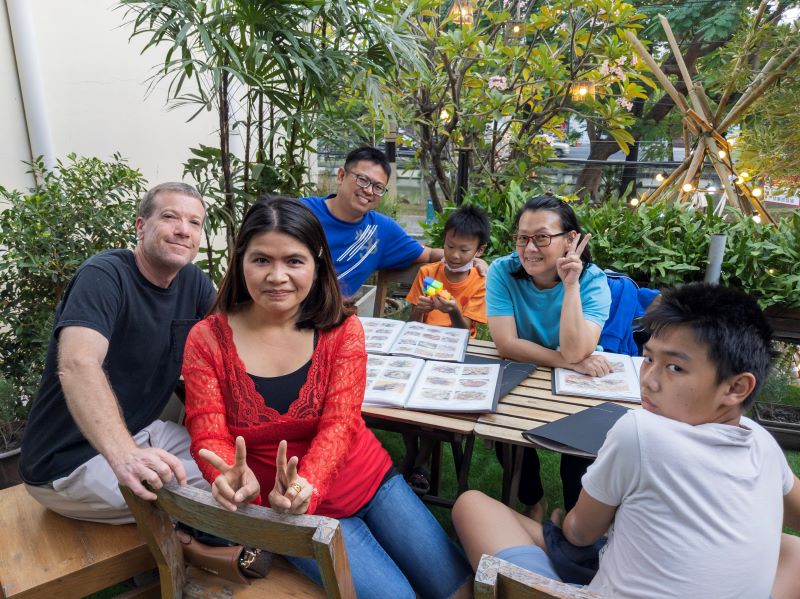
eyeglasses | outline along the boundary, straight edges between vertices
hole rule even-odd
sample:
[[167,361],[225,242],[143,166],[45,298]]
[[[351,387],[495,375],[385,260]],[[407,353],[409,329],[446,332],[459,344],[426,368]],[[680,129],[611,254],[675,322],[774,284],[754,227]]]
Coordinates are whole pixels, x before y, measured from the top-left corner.
[[532,235],[516,234],[512,235],[512,239],[517,247],[523,248],[527,246],[529,242],[533,241],[534,245],[539,248],[551,246],[552,238],[567,235],[569,231],[551,235],[549,234],[540,234]]
[[361,174],[356,173],[352,171],[346,171],[355,177],[357,186],[363,189],[372,188],[372,192],[374,195],[383,196],[388,190],[384,184],[372,181],[371,179]]

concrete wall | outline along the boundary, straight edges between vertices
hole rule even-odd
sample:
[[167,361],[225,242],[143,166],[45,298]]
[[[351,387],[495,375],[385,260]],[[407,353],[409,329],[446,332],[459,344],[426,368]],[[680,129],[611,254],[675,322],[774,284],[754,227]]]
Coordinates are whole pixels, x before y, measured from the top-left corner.
[[117,151],[128,159],[130,165],[140,169],[150,184],[181,179],[182,163],[189,157],[189,147],[214,143],[216,126],[215,113],[204,113],[191,122],[186,121],[194,110],[186,107],[166,110],[166,84],[161,84],[147,94],[147,81],[156,66],[163,62],[164,51],[153,50],[140,54],[146,38],[129,39],[132,28],[125,24],[125,13],[109,0],[82,0],[78,2],[54,2],[50,0],[0,0],[0,105],[2,140],[0,144],[0,185],[9,188],[28,187],[32,182],[22,161],[30,160],[31,153],[7,9],[18,10],[21,3],[25,3],[33,24],[32,31],[43,85],[44,105],[55,157],[63,159],[68,152],[108,159]]

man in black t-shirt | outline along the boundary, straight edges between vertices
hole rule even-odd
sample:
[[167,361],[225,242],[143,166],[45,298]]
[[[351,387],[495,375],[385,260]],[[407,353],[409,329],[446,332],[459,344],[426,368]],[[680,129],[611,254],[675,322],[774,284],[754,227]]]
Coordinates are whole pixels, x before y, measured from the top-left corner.
[[213,302],[214,288],[207,276],[192,263],[198,251],[205,210],[201,195],[191,186],[181,183],[165,183],[152,188],[141,202],[136,222],[137,245],[134,250],[107,250],[87,260],[72,279],[56,311],[54,327],[40,388],[32,407],[22,447],[20,472],[30,494],[45,506],[68,517],[112,523],[133,522],[117,484],[123,483],[144,499],[156,499],[142,484],[144,480],[156,489],[174,476],[179,482],[207,486],[189,452],[189,438],[183,426],[157,420],[178,380],[186,336],[191,326],[203,317]]

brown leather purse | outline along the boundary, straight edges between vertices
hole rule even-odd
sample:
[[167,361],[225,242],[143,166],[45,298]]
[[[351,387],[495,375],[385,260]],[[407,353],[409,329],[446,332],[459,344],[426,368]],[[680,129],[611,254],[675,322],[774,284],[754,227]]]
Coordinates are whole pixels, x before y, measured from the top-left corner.
[[271,567],[273,559],[272,553],[263,550],[244,547],[240,545],[226,546],[211,546],[203,543],[181,530],[175,530],[182,545],[184,560],[195,567],[205,570],[228,581],[243,584],[249,584],[251,578],[264,578]]

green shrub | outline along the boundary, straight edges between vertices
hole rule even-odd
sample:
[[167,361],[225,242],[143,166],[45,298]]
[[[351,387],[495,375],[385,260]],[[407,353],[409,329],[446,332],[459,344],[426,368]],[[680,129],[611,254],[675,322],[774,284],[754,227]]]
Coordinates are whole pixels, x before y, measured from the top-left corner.
[[[800,306],[800,213],[796,212],[780,220],[776,226],[758,223],[733,209],[728,209],[723,216],[717,216],[710,210],[697,210],[670,203],[659,203],[631,208],[622,200],[614,198],[599,205],[576,201],[572,204],[585,231],[593,234],[590,245],[593,261],[601,267],[621,271],[647,286],[662,287],[703,280],[707,264],[708,249],[712,233],[723,233],[727,235],[721,278],[723,284],[745,290],[757,297],[762,309],[776,304],[796,308]],[[481,206],[489,212],[492,229],[490,245],[486,254],[487,261],[509,253],[514,249],[510,239],[516,213],[529,197],[537,194],[533,191],[524,191],[515,183],[511,183],[505,191],[475,190],[467,197],[468,201]],[[434,223],[424,227],[432,247],[442,247],[444,222],[455,207],[449,204]]]
[[54,170],[48,170],[40,158],[30,164],[36,184],[28,193],[0,187],[0,202],[8,205],[0,215],[0,247],[4,248],[0,261],[0,376],[15,388],[2,408],[3,418],[24,418],[27,399],[35,393],[42,371],[51,329],[54,309],[70,279],[83,261],[102,250],[130,246],[135,242],[134,220],[138,200],[145,189],[145,182],[140,172],[129,167],[118,154],[109,163],[96,158],[80,158],[70,153],[67,163],[58,162]]

